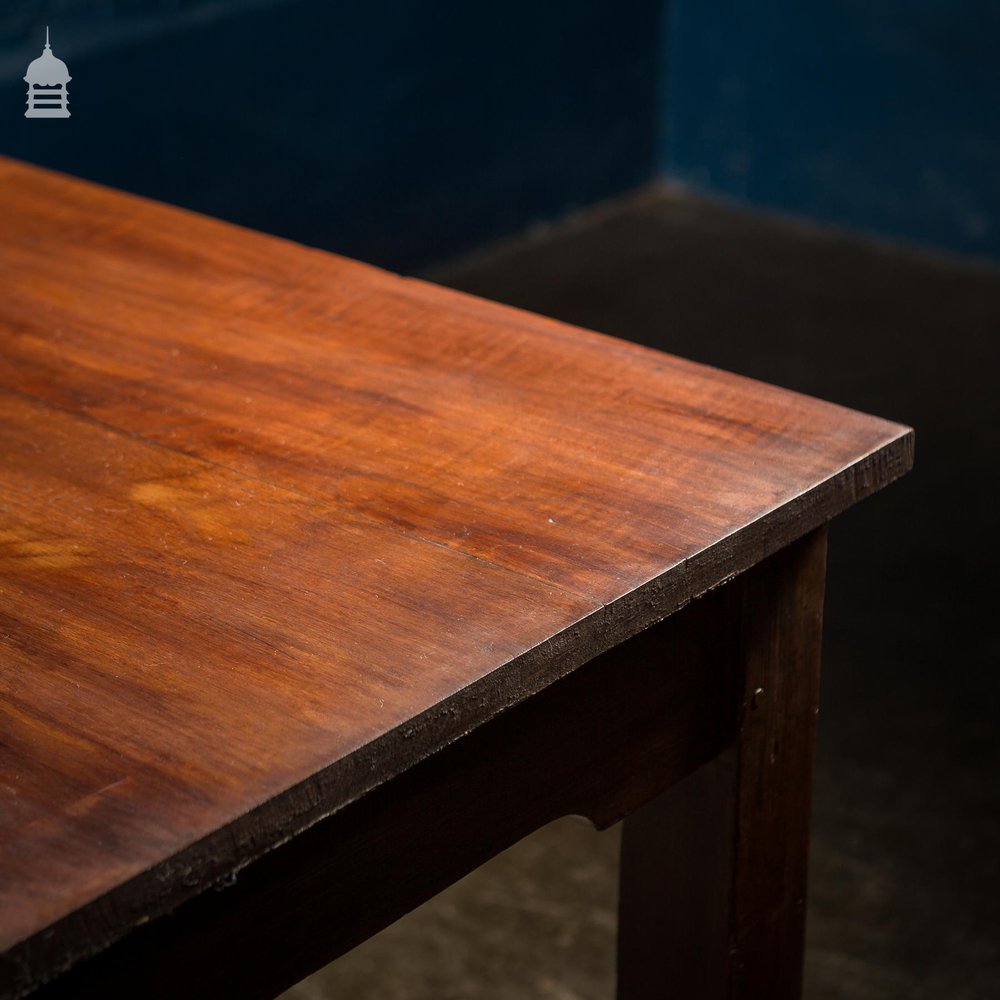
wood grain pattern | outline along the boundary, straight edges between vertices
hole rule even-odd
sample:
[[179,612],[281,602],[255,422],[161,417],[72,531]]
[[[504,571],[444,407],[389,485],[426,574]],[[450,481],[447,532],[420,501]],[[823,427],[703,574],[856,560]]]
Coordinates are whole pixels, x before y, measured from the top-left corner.
[[0,989],[20,990],[114,940],[139,921],[164,912],[704,592],[756,563],[907,470],[913,437],[905,428],[819,401],[7,160],[0,160],[0,949]]

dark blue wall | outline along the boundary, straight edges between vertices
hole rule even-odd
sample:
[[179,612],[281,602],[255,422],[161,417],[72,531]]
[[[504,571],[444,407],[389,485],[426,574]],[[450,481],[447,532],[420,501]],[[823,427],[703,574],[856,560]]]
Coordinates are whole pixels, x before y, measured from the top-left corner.
[[[663,172],[726,196],[867,231],[1000,259],[1000,0],[593,0],[513,0],[499,5],[457,0],[0,0],[0,151],[399,269],[417,267],[621,191]],[[23,120],[23,69],[40,50],[46,21],[52,25],[54,50],[70,64],[72,118],[66,122]]]
[[664,171],[704,188],[750,202],[873,232],[1000,259],[1000,1],[987,0],[843,0],[837,3],[788,0],[671,0],[666,45],[665,108],[660,139],[660,164]]
[[[654,172],[660,0],[514,0],[496,6],[461,0],[366,0],[362,4],[321,0],[244,3],[197,0],[57,0],[13,3],[0,11],[0,151],[401,270],[427,263],[643,182]],[[53,51],[69,65],[72,119],[24,120],[24,67],[41,50],[46,20],[52,25]]]

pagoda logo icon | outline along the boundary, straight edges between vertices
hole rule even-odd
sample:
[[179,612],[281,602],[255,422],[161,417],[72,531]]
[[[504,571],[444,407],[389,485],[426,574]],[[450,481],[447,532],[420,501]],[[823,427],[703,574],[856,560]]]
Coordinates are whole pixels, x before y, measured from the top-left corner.
[[30,63],[24,78],[28,85],[26,118],[69,118],[67,85],[71,79],[66,64],[52,53],[49,37],[49,30],[46,26],[46,42],[41,55]]

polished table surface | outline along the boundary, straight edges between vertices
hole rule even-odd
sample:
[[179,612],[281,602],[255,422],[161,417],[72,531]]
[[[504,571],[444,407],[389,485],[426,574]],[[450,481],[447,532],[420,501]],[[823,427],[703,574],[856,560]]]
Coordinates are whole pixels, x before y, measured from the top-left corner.
[[908,428],[804,396],[203,217],[0,159],[0,950],[0,988],[29,984],[184,900],[615,645],[780,549],[906,471],[913,458]]

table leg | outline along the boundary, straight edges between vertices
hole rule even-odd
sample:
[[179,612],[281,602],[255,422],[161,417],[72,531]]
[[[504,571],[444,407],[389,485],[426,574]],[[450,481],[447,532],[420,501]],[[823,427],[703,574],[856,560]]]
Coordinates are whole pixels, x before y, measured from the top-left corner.
[[801,994],[809,817],[818,697],[826,534],[823,528],[749,571],[742,580],[739,662],[743,679],[738,736],[734,746],[631,815],[624,823],[621,866],[618,1000],[715,1000],[741,998],[792,1000]]

